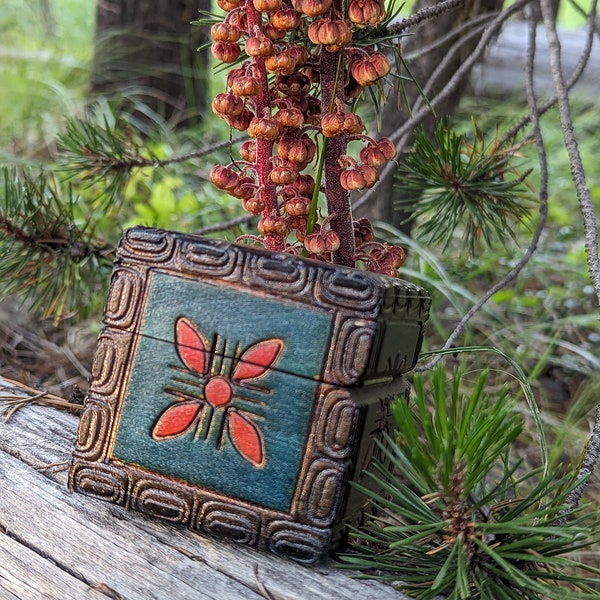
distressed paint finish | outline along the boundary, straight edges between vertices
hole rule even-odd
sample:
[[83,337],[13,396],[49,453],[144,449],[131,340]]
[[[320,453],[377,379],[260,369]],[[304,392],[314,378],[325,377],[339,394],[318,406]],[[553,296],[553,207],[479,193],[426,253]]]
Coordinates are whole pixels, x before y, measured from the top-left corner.
[[389,398],[406,390],[401,375],[415,365],[430,301],[425,291],[403,281],[224,242],[151,229],[137,228],[127,231],[119,247],[87,397],[70,474],[73,489],[204,532],[222,536],[307,563],[315,563],[338,544],[346,524],[360,519],[361,496],[347,482],[358,480],[387,424]]

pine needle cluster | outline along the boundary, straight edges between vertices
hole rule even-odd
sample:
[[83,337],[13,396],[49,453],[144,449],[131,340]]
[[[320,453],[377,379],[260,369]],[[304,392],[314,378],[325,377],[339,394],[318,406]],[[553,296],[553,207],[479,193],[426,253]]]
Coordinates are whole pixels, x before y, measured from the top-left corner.
[[475,123],[472,140],[448,127],[445,123],[439,121],[433,140],[421,129],[417,130],[413,149],[400,164],[396,179],[397,186],[406,198],[397,203],[398,207],[410,213],[410,219],[418,219],[418,232],[426,243],[450,245],[456,231],[462,229],[462,238],[472,256],[483,244],[490,246],[496,241],[503,243],[515,239],[515,226],[528,223],[533,204],[523,183],[528,173],[518,174],[513,164],[522,145],[509,146],[497,134],[489,144]]
[[596,512],[584,506],[568,509],[566,499],[574,485],[573,476],[548,471],[545,467],[531,468],[517,457],[517,444],[524,423],[505,389],[493,397],[485,392],[487,373],[483,373],[469,394],[461,393],[462,371],[456,370],[450,379],[443,366],[434,370],[431,393],[426,392],[423,376],[415,375],[415,392],[412,407],[404,399],[393,402],[393,413],[398,429],[395,437],[381,447],[386,464],[377,461],[369,474],[384,491],[379,494],[369,493],[372,511],[367,525],[355,534],[353,552],[342,557],[345,565],[366,572],[366,576],[398,582],[403,592],[422,600],[435,598],[504,600],[521,599],[598,598],[599,571],[578,561],[576,553],[600,541],[600,521]]

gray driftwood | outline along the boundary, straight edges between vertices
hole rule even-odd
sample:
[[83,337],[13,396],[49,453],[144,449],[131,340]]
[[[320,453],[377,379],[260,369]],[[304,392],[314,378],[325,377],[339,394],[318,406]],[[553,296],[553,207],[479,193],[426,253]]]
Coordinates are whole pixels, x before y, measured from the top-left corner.
[[202,537],[188,530],[178,529],[124,510],[117,506],[74,493],[67,489],[66,469],[75,440],[78,418],[71,414],[42,406],[25,406],[8,420],[0,416],[0,599],[5,600],[68,600],[113,598],[130,600],[173,599],[253,600],[260,598],[273,599],[400,600],[407,598],[384,583],[352,579],[348,573],[328,564],[310,568],[226,542]]

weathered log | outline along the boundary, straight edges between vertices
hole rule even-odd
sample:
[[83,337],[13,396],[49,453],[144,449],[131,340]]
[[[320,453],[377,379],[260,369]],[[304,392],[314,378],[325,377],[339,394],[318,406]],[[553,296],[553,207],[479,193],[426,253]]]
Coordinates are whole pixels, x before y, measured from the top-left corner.
[[406,597],[382,582],[354,580],[347,571],[336,568],[331,562],[311,568],[230,543],[209,538],[128,512],[117,506],[74,493],[67,489],[67,468],[75,440],[78,420],[76,416],[50,408],[30,405],[19,410],[9,419],[0,416],[0,597],[9,600],[112,598],[132,600],[207,598],[219,600],[264,598],[277,599],[353,599],[402,600]]

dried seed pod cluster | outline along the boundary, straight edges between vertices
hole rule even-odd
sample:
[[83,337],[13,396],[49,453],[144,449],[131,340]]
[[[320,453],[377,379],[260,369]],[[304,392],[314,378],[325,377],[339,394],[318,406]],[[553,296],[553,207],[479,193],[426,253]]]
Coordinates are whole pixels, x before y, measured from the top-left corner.
[[[349,100],[390,73],[390,63],[384,54],[368,47],[352,47],[353,32],[376,26],[385,18],[384,0],[355,0],[342,4],[342,0],[216,0],[226,14],[222,22],[214,24],[211,29],[213,55],[222,62],[235,63],[227,75],[227,89],[214,97],[212,110],[233,129],[247,132],[250,139],[240,146],[240,159],[226,166],[214,166],[209,177],[215,186],[240,200],[245,210],[259,217],[257,240],[269,249],[308,254],[312,257],[354,266],[356,260],[364,261],[369,269],[389,273],[399,262],[399,253],[373,241],[373,231],[366,220],[352,221],[348,192],[372,187],[378,180],[378,168],[395,157],[396,149],[388,139],[373,140],[367,136],[362,120],[347,108]],[[347,154],[348,143],[362,143],[358,161]],[[320,192],[325,192],[328,216],[322,216],[317,204]]]

